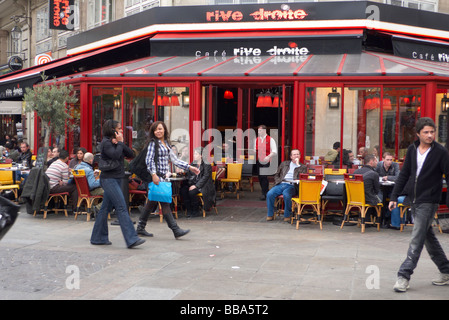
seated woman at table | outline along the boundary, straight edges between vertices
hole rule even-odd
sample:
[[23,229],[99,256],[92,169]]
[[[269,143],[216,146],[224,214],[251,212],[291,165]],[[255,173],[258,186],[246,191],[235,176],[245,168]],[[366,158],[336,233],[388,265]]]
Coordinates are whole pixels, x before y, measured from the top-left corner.
[[212,178],[212,168],[210,164],[204,162],[202,158],[202,148],[196,148],[194,151],[192,166],[200,169],[200,173],[197,175],[189,171],[186,176],[187,180],[183,184],[180,190],[180,194],[183,200],[185,206],[188,212],[188,217],[196,217],[200,216],[198,194],[202,192],[204,204],[204,210],[208,211],[214,203],[216,194],[214,184]]

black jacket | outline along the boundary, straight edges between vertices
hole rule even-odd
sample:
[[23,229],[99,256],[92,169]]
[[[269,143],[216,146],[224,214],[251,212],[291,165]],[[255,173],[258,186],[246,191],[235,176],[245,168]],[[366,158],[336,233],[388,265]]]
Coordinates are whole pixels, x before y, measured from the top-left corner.
[[[123,164],[124,162],[124,157],[133,158],[135,153],[127,146],[123,142],[119,142],[116,144],[112,143],[111,139],[107,137],[104,137],[101,143],[101,158],[105,160],[113,159],[118,160]],[[107,178],[121,178],[125,177],[125,173],[124,166],[121,166],[113,170],[105,172],[101,172],[100,177],[104,179]]]
[[423,164],[420,174],[416,178],[417,166],[417,150],[419,145],[419,141],[415,141],[412,145],[409,146],[403,166],[401,170],[390,198],[393,201],[397,201],[397,198],[408,182],[407,193],[412,203],[439,203],[441,199],[443,174],[445,174],[447,180],[449,176],[449,152],[439,143],[433,142],[430,150]]
[[37,167],[32,169],[27,179],[22,191],[21,198],[28,199],[32,203],[32,207],[33,211],[39,211],[44,205],[50,193],[49,180],[42,167]]
[[380,191],[379,175],[374,168],[368,165],[364,165],[363,167],[354,171],[354,174],[362,174],[364,183],[365,195],[365,203],[372,205],[376,205],[381,201],[378,195]]
[[[212,179],[212,169],[211,165],[201,162],[199,169],[200,169],[200,173],[197,175],[193,173],[189,170],[187,173],[187,182],[189,186],[194,185],[200,190],[203,195],[204,205],[206,212],[214,204],[216,195],[215,187],[214,183]],[[198,167],[197,162],[192,162],[191,165],[197,167]]]

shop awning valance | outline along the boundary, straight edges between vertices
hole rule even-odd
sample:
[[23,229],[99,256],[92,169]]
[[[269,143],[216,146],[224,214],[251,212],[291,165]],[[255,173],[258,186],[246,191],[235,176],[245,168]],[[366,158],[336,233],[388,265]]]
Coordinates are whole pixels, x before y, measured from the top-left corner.
[[364,51],[358,54],[314,55],[296,56],[290,55],[238,57],[223,57],[219,56],[193,57],[174,56],[170,57],[150,57],[133,62],[80,74],[79,76],[92,77],[223,77],[298,76],[302,77],[313,76],[438,76],[449,77],[449,63],[436,62],[403,58],[391,55]]

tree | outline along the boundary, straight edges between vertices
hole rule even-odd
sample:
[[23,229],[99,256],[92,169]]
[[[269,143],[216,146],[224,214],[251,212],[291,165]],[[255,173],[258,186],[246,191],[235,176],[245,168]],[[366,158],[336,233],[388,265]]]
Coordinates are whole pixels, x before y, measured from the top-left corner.
[[35,86],[32,88],[26,88],[23,100],[26,102],[25,111],[28,112],[36,112],[36,115],[41,119],[45,134],[44,145],[45,147],[49,146],[50,134],[52,132],[64,136],[66,127],[70,128],[72,116],[71,116],[69,111],[70,105],[77,102],[78,98],[75,97],[72,85],[67,85],[64,83],[57,83],[56,80],[46,81],[48,77],[42,74],[43,83]]

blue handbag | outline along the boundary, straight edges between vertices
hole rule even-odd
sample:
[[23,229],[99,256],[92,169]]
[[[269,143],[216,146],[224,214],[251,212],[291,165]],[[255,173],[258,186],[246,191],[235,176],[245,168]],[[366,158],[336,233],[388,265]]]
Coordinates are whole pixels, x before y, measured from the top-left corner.
[[150,184],[149,182],[148,195],[148,200],[151,201],[170,203],[172,202],[172,187],[171,182],[161,182],[160,181],[158,185],[155,185],[152,181]]

